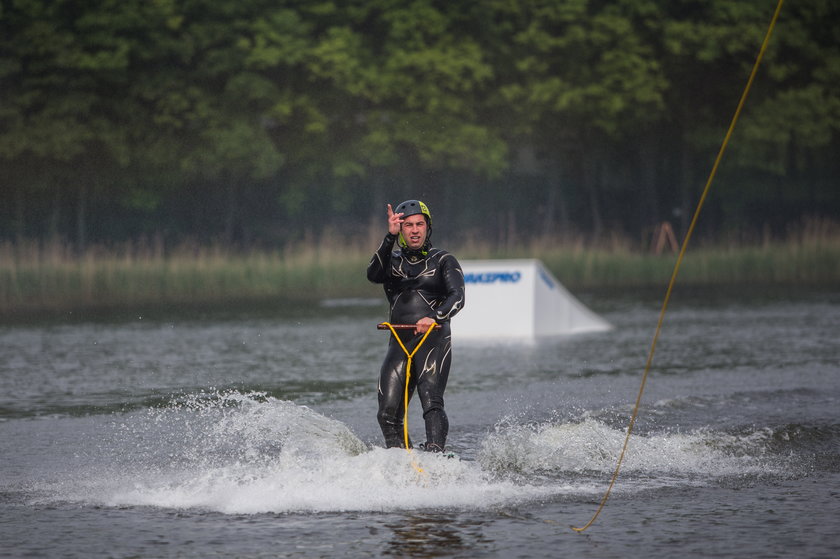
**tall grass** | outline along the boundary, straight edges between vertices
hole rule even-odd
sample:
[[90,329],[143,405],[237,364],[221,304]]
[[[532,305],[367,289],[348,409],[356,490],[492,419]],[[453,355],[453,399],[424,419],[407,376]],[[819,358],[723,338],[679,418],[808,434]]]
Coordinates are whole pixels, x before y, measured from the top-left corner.
[[128,247],[106,250],[92,249],[79,256],[63,245],[40,246],[30,242],[24,245],[0,244],[0,313],[23,310],[134,306],[145,304],[187,304],[274,299],[315,300],[321,296],[358,295],[361,287],[366,287],[365,270],[369,254],[362,254],[361,249],[343,250],[320,246],[310,249],[291,247],[282,251],[237,253],[217,247],[181,247],[165,255],[144,250],[136,251]]
[[[203,304],[237,301],[291,300],[305,302],[331,297],[380,296],[381,291],[367,282],[364,270],[379,239],[368,235],[340,244],[338,235],[326,235],[323,242],[310,241],[271,251],[238,252],[224,248],[184,245],[167,252],[158,246],[125,245],[108,249],[93,248],[78,256],[65,244],[11,243],[0,244],[0,315],[31,311],[105,307],[133,307],[148,304],[162,305]],[[746,245],[731,243],[688,248],[677,283],[701,285],[722,285],[819,284],[840,286],[840,230],[829,222],[813,222],[793,232],[783,241],[766,240]],[[502,249],[487,243],[466,242],[452,250],[461,260],[496,258],[539,258],[566,285],[573,289],[609,287],[663,286],[667,283],[677,257],[673,254],[656,255],[636,249],[619,239],[592,248],[579,241],[558,242],[544,239],[518,247]]]
[[[783,284],[840,285],[840,225],[830,221],[812,219],[790,229],[785,239],[773,239],[768,235],[753,241],[733,240],[688,247],[679,272],[678,283],[698,285],[764,285]],[[667,285],[678,257],[675,253],[654,254],[647,250],[641,250],[624,238],[614,237],[596,246],[588,246],[581,239],[559,243],[551,239],[538,240],[518,249],[504,250],[467,242],[458,255],[463,258],[539,258],[563,283],[572,288],[656,286]]]

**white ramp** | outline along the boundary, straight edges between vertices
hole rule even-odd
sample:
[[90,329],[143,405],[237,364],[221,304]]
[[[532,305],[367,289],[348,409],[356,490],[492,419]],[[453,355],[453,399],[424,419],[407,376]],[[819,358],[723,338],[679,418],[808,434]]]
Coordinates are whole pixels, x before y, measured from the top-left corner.
[[508,339],[531,340],[540,337],[564,335],[609,330],[611,326],[577,300],[538,260],[531,259],[511,260],[483,260],[461,261],[466,283],[466,306],[452,319],[451,326],[455,340],[472,339]]

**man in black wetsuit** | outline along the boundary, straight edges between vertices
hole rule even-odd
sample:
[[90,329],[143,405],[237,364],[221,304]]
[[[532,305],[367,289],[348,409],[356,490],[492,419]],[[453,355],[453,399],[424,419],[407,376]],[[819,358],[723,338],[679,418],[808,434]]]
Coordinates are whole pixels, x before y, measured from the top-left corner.
[[[397,331],[408,352],[412,352],[426,331],[436,323],[442,326],[433,331],[413,357],[409,385],[409,398],[416,388],[422,405],[426,431],[426,442],[420,448],[438,453],[444,451],[448,430],[448,422],[443,399],[451,362],[451,334],[449,320],[464,306],[465,290],[463,271],[455,257],[443,250],[432,247],[430,241],[432,219],[428,208],[420,200],[407,200],[394,209],[388,204],[388,233],[372,258],[367,270],[368,280],[383,284],[390,307],[390,323],[395,324],[414,324],[415,329]],[[392,334],[381,370],[378,390],[379,408],[377,417],[388,448],[405,446],[403,429],[406,355]],[[393,251],[395,241],[400,247]]]

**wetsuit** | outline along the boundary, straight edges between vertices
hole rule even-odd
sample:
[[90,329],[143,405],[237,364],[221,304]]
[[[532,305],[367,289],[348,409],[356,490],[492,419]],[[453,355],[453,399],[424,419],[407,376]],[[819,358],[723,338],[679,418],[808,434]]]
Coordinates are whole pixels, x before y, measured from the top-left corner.
[[[444,408],[443,396],[447,381],[451,362],[451,335],[449,319],[464,306],[465,292],[463,272],[455,257],[447,252],[427,245],[416,251],[405,249],[392,251],[397,236],[389,233],[373,256],[367,270],[368,279],[375,283],[382,283],[390,306],[390,323],[395,324],[414,324],[423,317],[433,318],[442,327],[431,333],[412,359],[409,389],[409,399],[416,388],[421,402],[426,430],[426,449],[443,451],[448,433],[448,421]],[[392,334],[381,370],[378,390],[379,408],[377,417],[385,439],[386,447],[404,447],[403,417],[404,413],[406,355]],[[414,335],[413,330],[399,330],[398,334],[409,352],[415,348],[423,334]]]

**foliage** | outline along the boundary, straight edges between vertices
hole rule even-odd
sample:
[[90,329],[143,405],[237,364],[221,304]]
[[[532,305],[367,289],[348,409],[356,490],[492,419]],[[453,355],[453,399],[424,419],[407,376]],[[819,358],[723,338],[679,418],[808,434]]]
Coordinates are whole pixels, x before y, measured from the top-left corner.
[[[325,224],[357,228],[383,219],[383,205],[414,196],[427,200],[454,241],[479,236],[505,246],[532,238],[583,233],[596,240],[614,232],[645,240],[658,222],[677,219],[684,229],[769,23],[774,3],[757,0],[487,0],[480,2],[365,0],[186,0],[1,0],[0,5],[0,169],[4,202],[0,207],[0,238],[64,238],[83,251],[88,243],[159,237],[171,245],[190,239],[247,246],[270,245],[319,236]],[[836,157],[840,119],[840,4],[827,0],[786,4],[699,233],[716,237],[735,230],[783,229],[804,216],[837,216],[840,205]]]

